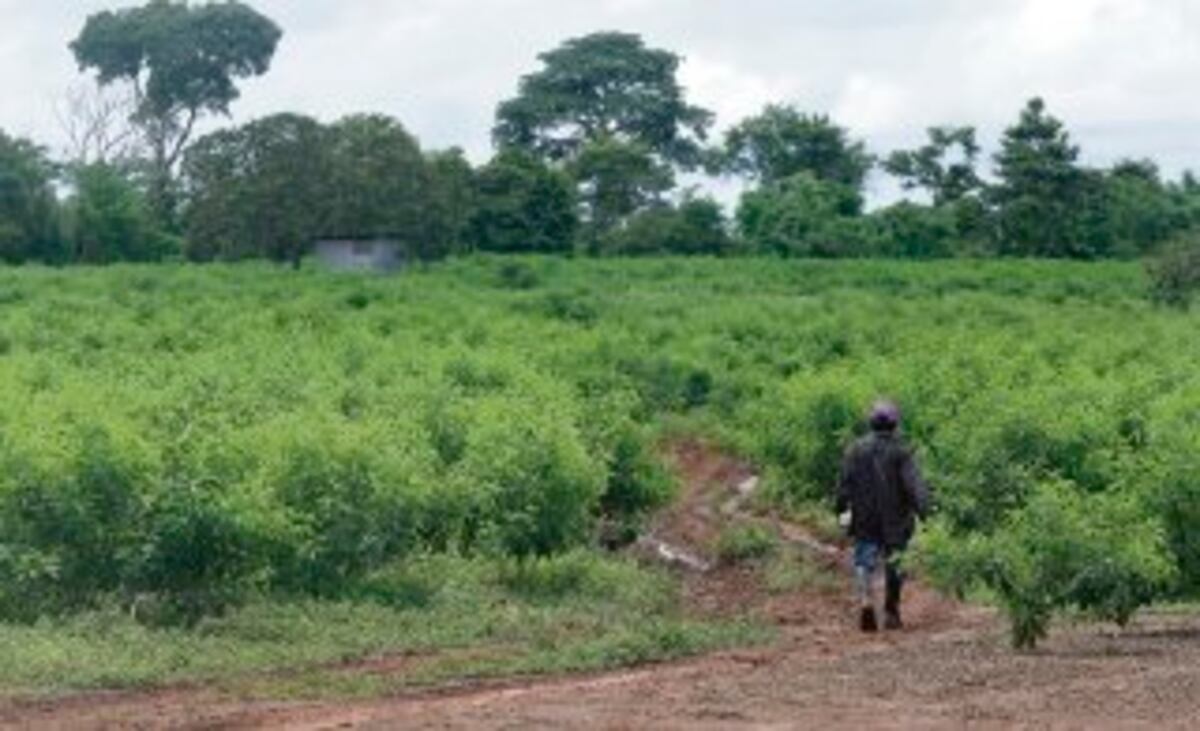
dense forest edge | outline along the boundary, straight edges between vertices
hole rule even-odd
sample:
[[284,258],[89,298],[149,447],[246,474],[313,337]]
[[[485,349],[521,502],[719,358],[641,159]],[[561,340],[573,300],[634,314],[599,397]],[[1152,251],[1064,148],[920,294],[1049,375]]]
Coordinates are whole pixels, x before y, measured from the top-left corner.
[[[1169,251],[1163,299],[1177,300],[1176,279],[1195,279],[1195,234],[1200,217],[1200,184],[1191,172],[1167,181],[1151,159],[1124,159],[1104,169],[1085,166],[1068,130],[1040,98],[1032,98],[999,139],[989,165],[974,126],[958,122],[930,128],[925,145],[882,153],[826,115],[780,101],[718,133],[714,113],[689,103],[677,77],[682,57],[623,32],[600,32],[570,40],[538,56],[539,68],[520,78],[515,95],[495,110],[494,158],[476,167],[458,149],[426,150],[398,119],[367,111],[327,123],[287,111],[197,136],[197,123],[227,116],[242,80],[266,74],[285,32],[244,3],[196,4],[155,0],[144,6],[91,15],[70,47],[81,71],[93,80],[77,86],[59,105],[64,149],[54,156],[36,142],[0,134],[0,260],[54,264],[176,260],[207,262],[258,258],[298,262],[319,238],[380,238],[400,241],[413,259],[431,260],[472,252],[608,255],[760,255],[839,258],[1047,257],[1132,259]],[[731,214],[695,186],[679,186],[683,174],[740,180],[746,189]],[[894,178],[911,198],[866,211],[864,187],[873,170]]]

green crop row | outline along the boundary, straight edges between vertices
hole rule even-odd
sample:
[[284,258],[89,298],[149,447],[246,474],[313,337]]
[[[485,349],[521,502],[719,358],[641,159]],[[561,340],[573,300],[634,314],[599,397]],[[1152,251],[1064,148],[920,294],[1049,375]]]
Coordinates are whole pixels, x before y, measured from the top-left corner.
[[[939,522],[928,552],[948,585],[986,584],[999,592],[1014,573],[953,564],[953,546],[979,545],[988,566],[1001,565],[1000,544],[1027,545],[1026,557],[1047,557],[1025,527],[1055,497],[1063,515],[1134,512],[1137,549],[1113,576],[1150,598],[1200,590],[1200,549],[1190,529],[1200,515],[1200,380],[1195,316],[1150,306],[1142,273],[1135,265],[957,261],[940,263],[675,260],[609,261],[478,257],[384,278],[283,270],[264,265],[128,267],[74,270],[16,269],[0,272],[0,617],[23,620],[109,601],[169,606],[168,615],[192,618],[256,592],[342,596],[373,571],[411,555],[438,552],[529,557],[553,554],[606,537],[628,538],[645,512],[669,499],[671,489],[655,452],[663,425],[712,436],[762,466],[775,499],[796,504],[824,499],[866,404],[879,393],[899,398],[907,414],[906,429],[938,494]],[[1072,587],[1125,553],[1083,522],[1080,548],[1063,569]],[[1082,589],[1047,593],[1046,607],[1080,602]]]

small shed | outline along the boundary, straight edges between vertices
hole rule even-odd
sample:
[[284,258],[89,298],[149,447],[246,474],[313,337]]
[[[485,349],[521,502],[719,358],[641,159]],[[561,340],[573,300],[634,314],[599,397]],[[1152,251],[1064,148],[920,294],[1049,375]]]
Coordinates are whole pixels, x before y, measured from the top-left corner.
[[406,250],[398,240],[385,238],[332,238],[318,240],[315,245],[315,256],[320,263],[332,269],[346,271],[363,271],[394,272],[404,267],[407,261]]

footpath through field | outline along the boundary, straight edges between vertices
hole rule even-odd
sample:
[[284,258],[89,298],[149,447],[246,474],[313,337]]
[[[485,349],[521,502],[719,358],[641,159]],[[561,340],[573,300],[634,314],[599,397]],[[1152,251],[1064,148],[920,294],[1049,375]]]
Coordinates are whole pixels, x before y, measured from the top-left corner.
[[[823,542],[802,527],[751,514],[745,507],[755,479],[749,468],[699,443],[685,443],[671,450],[685,487],[678,505],[662,516],[638,549],[681,565],[689,610],[702,615],[751,613],[778,626],[781,638],[769,648],[725,653],[682,662],[601,675],[466,685],[377,700],[330,703],[277,703],[239,700],[203,690],[88,696],[60,701],[0,708],[0,726],[21,728],[364,729],[419,728],[528,729],[532,728],[647,729],[810,728],[1077,728],[1081,729],[1200,728],[1200,617],[1151,613],[1120,634],[1092,626],[1059,629],[1037,653],[1017,654],[1009,649],[1003,625],[991,612],[952,602],[916,583],[906,600],[907,630],[867,637],[855,631],[848,593],[830,579],[783,593],[766,593],[748,568],[714,563],[705,552],[722,526],[734,521],[770,521],[790,543],[809,553],[826,572],[845,560],[840,548]],[[387,664],[373,661],[349,672],[387,672]]]

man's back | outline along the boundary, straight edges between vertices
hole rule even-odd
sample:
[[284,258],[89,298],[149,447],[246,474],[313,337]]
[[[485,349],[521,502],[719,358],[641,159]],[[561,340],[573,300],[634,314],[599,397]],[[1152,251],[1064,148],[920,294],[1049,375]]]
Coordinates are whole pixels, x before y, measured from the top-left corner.
[[927,489],[920,476],[911,453],[898,435],[892,432],[875,432],[853,444],[844,457],[837,499],[839,511],[850,510],[852,515],[850,532],[857,539],[874,541],[893,548],[902,547],[911,539],[915,526],[915,515],[926,513],[928,498]]

